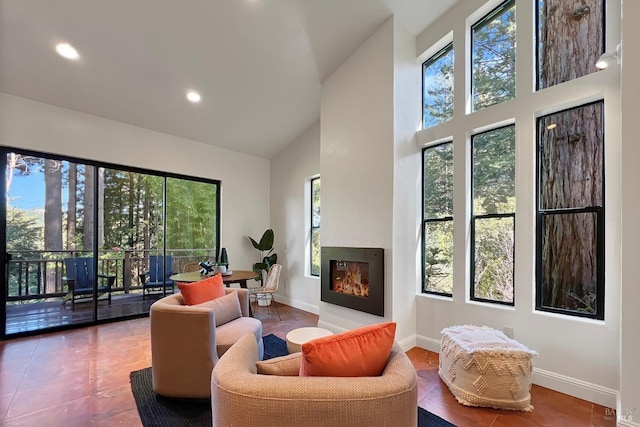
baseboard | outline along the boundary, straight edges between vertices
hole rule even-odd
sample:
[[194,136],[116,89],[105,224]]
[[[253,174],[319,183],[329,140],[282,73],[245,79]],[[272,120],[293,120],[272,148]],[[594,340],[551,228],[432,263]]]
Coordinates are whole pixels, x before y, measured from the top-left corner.
[[436,353],[440,353],[440,347],[441,343],[439,339],[435,339],[428,337],[417,335],[416,338],[416,346]]
[[[601,405],[607,408],[616,408],[617,398],[618,392],[614,390],[584,381],[534,367],[532,375],[532,382],[537,385],[544,387]],[[416,345],[421,348],[438,353],[440,350],[440,340],[418,335],[416,338]],[[640,427],[637,425],[629,424],[630,427]]]
[[347,331],[348,330],[344,328],[334,324],[324,321],[319,320],[318,325],[318,327],[322,328],[327,329],[335,333],[339,333]]
[[640,427],[640,423],[635,422],[630,420],[622,420],[618,419],[617,423],[617,427]]
[[412,335],[402,340],[398,341],[398,343],[402,350],[405,352],[411,349],[412,348],[417,346],[417,339],[415,334]]
[[537,385],[544,387],[607,407],[608,408],[616,408],[617,400],[617,391],[595,384],[538,368],[534,367],[532,375],[532,382]]
[[275,294],[274,295],[276,302],[284,304],[304,311],[318,315],[319,313],[319,306],[310,304],[303,301],[295,300],[283,295]]

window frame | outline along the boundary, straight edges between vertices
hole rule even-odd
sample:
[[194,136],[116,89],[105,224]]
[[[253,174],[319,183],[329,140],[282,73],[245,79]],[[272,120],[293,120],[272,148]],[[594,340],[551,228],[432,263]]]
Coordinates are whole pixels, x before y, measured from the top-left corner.
[[[27,156],[73,163],[94,168],[96,173],[100,168],[117,170],[153,176],[162,178],[163,210],[162,232],[164,236],[161,249],[163,257],[167,255],[166,239],[167,228],[166,207],[166,181],[170,178],[200,182],[216,186],[216,216],[215,220],[216,228],[215,245],[216,251],[220,251],[221,227],[221,196],[222,182],[219,180],[185,175],[163,171],[123,165],[71,156],[61,153],[50,153],[4,145],[0,149],[0,155],[4,156],[5,160],[8,153],[13,152]],[[36,329],[6,334],[7,319],[6,314],[7,295],[4,291],[0,299],[0,340],[10,337],[15,338],[53,331],[74,329],[80,326],[83,327],[149,316],[149,310],[128,314],[117,315],[112,317],[100,317],[98,309],[98,296],[96,292],[92,296],[93,305],[91,317],[86,320]],[[2,208],[0,214],[0,251],[3,256],[7,256],[6,239],[6,209]],[[100,249],[95,238],[91,250],[94,255],[94,266],[97,272],[98,255]],[[96,180],[94,185],[95,190],[93,195],[95,206],[98,206],[98,185]],[[7,199],[6,190],[0,196],[0,204],[6,206]],[[94,221],[93,228],[94,235],[98,236],[98,221]],[[6,264],[0,267],[0,272],[6,275]],[[96,210],[94,215],[98,215]]]
[[[321,225],[320,226],[321,220],[318,221],[318,226],[314,225],[314,207],[315,207],[313,194],[314,182],[318,182],[320,185],[320,175],[312,177],[309,181],[309,195],[310,193],[309,202],[310,213],[309,218],[309,255],[309,275],[315,277],[320,277],[320,265],[318,265],[318,269],[317,273],[314,273],[313,264],[314,249],[313,248],[313,241],[314,235],[320,233]],[[319,200],[318,207],[318,211],[320,211],[321,205]],[[318,248],[318,249],[320,253],[320,248]],[[318,189],[320,192],[320,187]]]
[[[426,226],[428,223],[445,222],[449,222],[453,223],[454,219],[453,215],[435,218],[426,218],[425,211],[425,151],[439,147],[447,144],[451,145],[452,156],[453,156],[454,144],[453,139],[444,141],[424,147],[421,151],[422,155],[421,159],[422,165],[422,182],[421,186],[422,190],[422,228],[421,233],[422,241],[421,250],[422,254],[421,285],[421,291],[423,294],[436,295],[452,298],[454,293],[449,293],[426,290],[427,283],[426,268]],[[453,176],[455,182],[455,168]],[[454,271],[452,269],[452,281]],[[452,259],[452,266],[454,262]]]
[[[515,150],[516,126],[514,122],[503,126],[500,126],[472,134],[470,138],[470,195],[470,261],[470,285],[469,296],[471,301],[503,305],[508,306],[515,306],[516,297],[515,280],[515,268],[516,226],[516,212],[506,213],[475,214],[473,209],[475,196],[474,185],[475,178],[474,169],[474,147],[473,140],[476,136],[510,127],[514,127],[514,170],[516,165],[515,158]],[[475,296],[475,278],[476,264],[475,260],[476,250],[476,221],[486,219],[501,219],[504,218],[512,218],[513,222],[513,242],[512,251],[513,257],[512,272],[512,279],[513,299],[511,302],[488,299]],[[514,199],[515,197],[515,176],[514,178]]]
[[[549,113],[535,118],[535,126],[536,132],[535,139],[536,149],[535,206],[536,210],[535,249],[535,311],[559,314],[574,317],[587,318],[597,320],[605,320],[605,265],[606,235],[605,231],[606,195],[606,165],[605,160],[606,138],[605,130],[606,124],[606,106],[603,98],[596,101],[576,105],[571,107],[553,111]],[[541,150],[540,137],[538,131],[540,122],[543,118],[596,104],[601,104],[603,117],[601,161],[602,167],[602,176],[601,189],[602,195],[601,206],[593,206],[577,208],[563,208],[541,209],[540,195],[541,191],[540,154]],[[542,246],[543,236],[543,220],[545,216],[558,215],[572,215],[581,213],[596,213],[596,310],[596,314],[543,306],[543,284],[542,280],[543,264],[542,260],[543,250]]]

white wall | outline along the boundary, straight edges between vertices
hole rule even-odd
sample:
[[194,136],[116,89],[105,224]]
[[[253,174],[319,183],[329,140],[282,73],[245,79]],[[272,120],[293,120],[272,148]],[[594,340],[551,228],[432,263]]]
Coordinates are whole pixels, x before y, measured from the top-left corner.
[[416,278],[420,269],[419,244],[421,212],[421,151],[415,144],[415,131],[421,127],[421,65],[415,58],[416,38],[403,28],[396,19],[394,29],[394,169],[393,184],[393,282],[392,306],[393,319],[397,324],[398,337],[403,348],[407,349],[415,346],[416,316],[415,296],[420,286]]
[[284,266],[276,299],[280,302],[317,314],[319,310],[320,294],[320,278],[306,274],[307,257],[306,247],[309,239],[309,222],[305,187],[308,183],[307,178],[320,174],[320,125],[318,121],[271,160],[271,223],[275,236],[275,250],[278,255],[278,262]]
[[256,253],[246,236],[260,236],[270,225],[270,191],[269,180],[270,166],[267,160],[136,127],[121,123],[0,93],[0,145],[113,163],[212,179],[221,180],[221,245],[227,248],[231,268],[250,269],[256,258]]
[[[464,114],[467,99],[464,82],[468,68],[463,48],[472,19],[467,19],[485,2],[473,1],[459,3],[417,38],[417,53],[423,61],[434,52],[434,47],[452,31],[455,54],[455,117],[450,121],[418,133],[419,144],[425,144],[452,137],[454,141],[454,167],[458,178],[461,170],[470,171],[469,135],[491,124],[516,123],[516,226],[515,307],[506,307],[469,301],[469,180],[456,179],[454,183],[455,246],[453,299],[419,295],[417,302],[417,341],[423,347],[439,351],[440,329],[457,324],[487,325],[498,329],[513,328],[514,338],[540,353],[534,362],[534,382],[567,393],[614,408],[619,387],[620,309],[620,205],[621,199],[619,182],[620,156],[619,69],[615,67],[539,92],[533,92],[534,48],[532,38],[534,19],[532,1],[517,0],[517,99],[470,114]],[[605,249],[606,297],[604,322],[543,313],[535,311],[535,117],[590,101],[605,98],[606,236]],[[615,46],[619,37],[618,6],[611,0],[607,10],[608,45]],[[497,0],[483,6],[487,9],[496,5]],[[415,247],[415,241],[406,242]]]
[[638,144],[638,129],[636,121],[640,115],[640,102],[638,98],[640,91],[640,83],[638,79],[640,72],[640,50],[637,46],[637,42],[640,38],[640,27],[636,21],[640,13],[640,2],[633,0],[623,0],[623,10],[622,41],[623,45],[622,66],[622,138],[622,252],[621,334],[620,369],[620,385],[621,397],[618,407],[618,415],[624,417],[624,425],[640,426],[640,342],[638,330],[640,323],[640,310],[638,306],[640,299],[640,219],[640,192],[637,187],[640,182],[640,168],[638,164],[640,157],[640,144]]
[[393,76],[394,62],[393,46],[394,24],[393,19],[389,19],[337,70],[324,83],[322,89],[321,118],[321,146],[320,150],[322,189],[321,203],[322,215],[321,246],[361,247],[379,247],[385,250],[385,318],[327,303],[320,302],[320,325],[336,330],[347,329],[391,319],[392,315],[392,285],[393,161],[394,156],[393,145],[394,132],[393,123]]

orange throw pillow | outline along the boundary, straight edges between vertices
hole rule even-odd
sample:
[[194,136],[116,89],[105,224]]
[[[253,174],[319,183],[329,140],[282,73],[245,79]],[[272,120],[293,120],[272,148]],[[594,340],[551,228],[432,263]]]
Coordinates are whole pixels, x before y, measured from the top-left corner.
[[385,367],[395,338],[396,322],[386,322],[359,328],[342,333],[316,339],[302,344],[302,355],[299,376],[352,377],[380,376]]
[[178,286],[182,295],[185,305],[196,305],[221,297],[225,295],[225,288],[221,274],[216,274],[216,275],[194,283],[178,283]]

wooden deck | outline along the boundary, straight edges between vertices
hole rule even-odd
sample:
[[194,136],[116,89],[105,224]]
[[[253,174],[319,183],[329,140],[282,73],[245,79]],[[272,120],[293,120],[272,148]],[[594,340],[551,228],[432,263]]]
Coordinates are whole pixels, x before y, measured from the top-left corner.
[[[53,298],[46,301],[6,306],[7,314],[6,335],[41,330],[56,327],[78,324],[86,324],[93,322],[93,306],[91,301],[77,302],[73,310],[70,301],[62,305],[62,298]],[[149,311],[150,306],[159,296],[148,296],[143,300],[141,291],[135,293],[116,295],[112,296],[111,305],[102,296],[98,302],[98,320],[102,320],[145,313]]]

